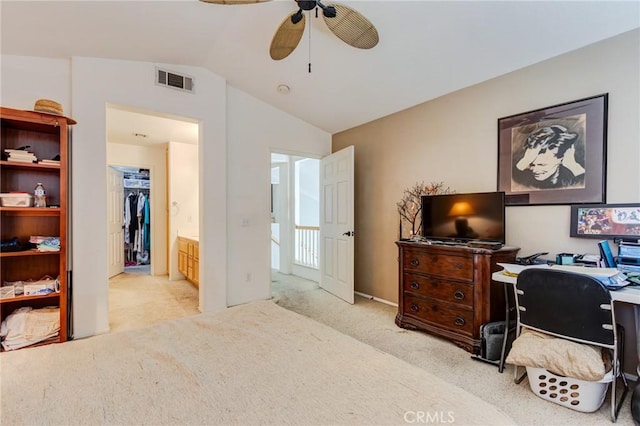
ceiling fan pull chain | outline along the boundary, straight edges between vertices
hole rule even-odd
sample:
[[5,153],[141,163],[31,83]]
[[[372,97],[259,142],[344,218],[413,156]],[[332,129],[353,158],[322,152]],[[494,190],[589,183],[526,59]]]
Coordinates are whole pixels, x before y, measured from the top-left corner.
[[[308,73],[311,73],[311,31],[312,25],[309,25],[309,33],[308,31],[309,39],[309,47],[308,52],[309,58],[308,69]],[[317,8],[316,10],[316,19],[317,17]],[[311,24],[311,19],[309,19],[309,23]],[[309,17],[311,13],[311,11],[310,10],[309,13]]]

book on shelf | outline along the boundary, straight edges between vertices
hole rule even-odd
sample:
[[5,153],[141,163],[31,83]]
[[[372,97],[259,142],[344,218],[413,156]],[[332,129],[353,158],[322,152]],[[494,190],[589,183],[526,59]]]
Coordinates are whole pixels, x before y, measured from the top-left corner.
[[25,158],[18,158],[10,157],[6,160],[9,162],[29,163],[32,163],[36,161],[36,158],[31,159]]
[[30,153],[32,152],[25,149],[18,149],[6,148],[5,147],[4,152],[9,153],[18,153],[16,154],[25,153]]
[[5,157],[7,161],[18,162],[32,162],[37,161],[37,157],[34,153],[24,150],[4,149],[3,160]]
[[13,154],[10,154],[6,157],[10,159],[12,158],[15,159],[37,159],[37,157],[33,154],[21,154],[17,155]]
[[5,150],[5,153],[9,155],[9,156],[13,156],[17,157],[22,156],[35,156],[35,154],[31,152],[27,151],[9,151]]

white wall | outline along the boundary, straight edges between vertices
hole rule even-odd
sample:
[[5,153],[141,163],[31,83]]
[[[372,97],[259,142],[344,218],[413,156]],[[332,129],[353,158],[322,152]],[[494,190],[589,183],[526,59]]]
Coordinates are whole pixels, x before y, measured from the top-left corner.
[[[331,153],[331,135],[228,86],[222,78],[202,68],[141,62],[75,57],[68,61],[64,60],[3,55],[1,64],[2,86],[2,105],[20,109],[31,109],[36,99],[46,97],[61,102],[66,112],[78,121],[73,133],[72,161],[73,221],[73,297],[74,335],[78,338],[108,331],[108,298],[106,188],[106,106],[110,103],[151,111],[199,122],[200,142],[198,149],[199,173],[200,309],[210,311],[236,304],[270,297],[270,217],[269,213],[270,151],[283,151],[316,157]],[[196,82],[194,95],[154,85],[155,66],[193,76]]]
[[150,201],[151,223],[151,275],[166,275],[168,266],[166,261],[167,239],[166,221],[167,217],[166,208],[167,204],[166,197],[166,175],[165,158],[166,144],[161,144],[151,147],[113,143],[107,143],[107,164],[112,165],[150,169]]
[[209,185],[201,187],[201,199],[206,200],[201,207],[209,210],[209,215],[202,215],[200,255],[207,260],[210,255],[211,261],[206,262],[202,271],[200,291],[200,309],[206,311],[223,308],[226,304],[225,212],[222,207],[206,204],[207,199],[225,196],[225,112],[224,103],[226,88],[224,80],[205,70],[197,68],[160,65],[171,70],[191,75],[197,82],[198,89],[194,94],[186,93],[155,85],[154,80],[156,64],[152,63],[84,58],[72,58],[72,106],[79,124],[74,139],[83,142],[74,145],[73,180],[73,192],[83,196],[83,203],[74,203],[74,217],[87,217],[93,213],[95,220],[92,225],[74,223],[74,308],[76,336],[83,336],[105,331],[108,327],[106,271],[105,232],[96,232],[94,224],[106,224],[104,216],[106,197],[97,191],[90,192],[90,188],[104,187],[105,141],[105,107],[108,102],[196,120],[200,122],[200,142],[203,147],[201,161],[211,166],[205,168],[201,166],[201,180],[210,181]]
[[[198,68],[138,62],[84,58],[73,58],[69,61],[2,55],[2,105],[30,109],[34,101],[31,87],[43,87],[42,81],[56,90],[43,91],[37,97],[50,97],[62,102],[66,111],[71,113],[78,122],[74,129],[72,155],[73,223],[73,305],[75,337],[83,337],[108,331],[108,299],[106,217],[106,198],[104,190],[106,183],[106,104],[111,103],[155,111],[180,118],[189,118],[200,122],[200,181],[207,180],[209,185],[200,185],[200,257],[208,260],[201,267],[200,307],[204,312],[226,307],[226,207],[224,201],[226,197],[226,82],[211,72]],[[198,83],[195,95],[154,85],[155,65],[192,75]]]
[[71,117],[71,90],[70,61],[66,59],[55,59],[1,55],[0,64],[0,102],[2,106],[18,109],[32,110],[36,100],[42,98],[55,100],[62,104],[65,114]]
[[228,210],[229,224],[228,228],[229,282],[227,298],[230,306],[248,302],[256,297],[270,298],[270,194],[271,152],[283,152],[312,157],[320,157],[331,153],[331,135],[259,101],[236,89],[229,87],[227,108],[228,128]]
[[199,237],[199,229],[198,166],[198,149],[196,145],[174,142],[170,142],[168,159],[169,165],[169,208],[170,216],[169,235],[170,257],[170,271],[169,276],[171,280],[184,279],[183,275],[178,270],[178,247],[177,236],[194,237]]

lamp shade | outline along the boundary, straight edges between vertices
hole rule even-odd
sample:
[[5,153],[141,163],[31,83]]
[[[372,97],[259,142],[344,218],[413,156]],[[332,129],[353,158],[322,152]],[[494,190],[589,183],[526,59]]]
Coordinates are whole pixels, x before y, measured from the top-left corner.
[[466,216],[475,214],[474,210],[470,203],[466,201],[460,201],[454,203],[450,210],[448,215],[457,217],[462,216]]

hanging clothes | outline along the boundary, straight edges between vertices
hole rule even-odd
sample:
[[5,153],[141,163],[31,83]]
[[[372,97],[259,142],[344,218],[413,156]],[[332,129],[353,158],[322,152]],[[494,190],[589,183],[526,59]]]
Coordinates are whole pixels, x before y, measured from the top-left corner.
[[143,246],[144,250],[150,251],[150,206],[149,197],[147,197],[145,201],[144,209],[143,232],[144,238],[144,242]]
[[134,239],[134,250],[139,252],[143,251],[143,242],[142,244],[143,236],[143,218],[144,206],[146,198],[144,193],[140,192],[137,197],[136,206],[135,220],[131,220],[136,223],[136,228]]
[[133,226],[132,219],[132,212],[136,212],[136,205],[137,199],[136,195],[131,191],[125,199],[124,216],[124,239],[125,243],[131,243],[133,238],[131,231],[135,231],[135,226]]

